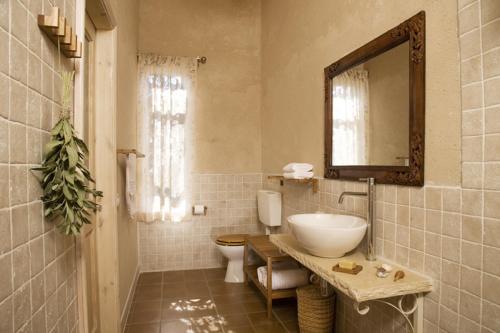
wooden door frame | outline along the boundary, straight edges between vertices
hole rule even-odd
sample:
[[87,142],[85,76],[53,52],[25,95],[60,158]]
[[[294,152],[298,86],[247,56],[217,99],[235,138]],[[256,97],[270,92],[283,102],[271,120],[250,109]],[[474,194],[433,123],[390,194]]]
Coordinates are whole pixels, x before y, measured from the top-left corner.
[[[100,12],[93,10],[94,15],[98,15],[99,25],[95,24],[97,17],[90,17],[96,26],[95,47],[95,99],[96,121],[94,125],[95,135],[95,173],[96,187],[104,192],[104,196],[100,202],[102,209],[96,213],[96,255],[99,295],[100,332],[115,333],[121,332],[119,297],[117,220],[116,201],[116,167],[108,167],[116,165],[116,103],[117,41],[117,33],[115,16],[109,0],[76,0],[76,27],[78,36],[85,36],[85,27],[86,5],[93,8],[101,8]],[[77,245],[77,269],[79,332],[83,333],[88,332],[87,317],[85,264],[82,254],[82,243],[79,236],[76,241]],[[76,69],[74,98],[75,106],[75,129],[82,134],[84,121],[84,62],[80,60],[75,62]]]

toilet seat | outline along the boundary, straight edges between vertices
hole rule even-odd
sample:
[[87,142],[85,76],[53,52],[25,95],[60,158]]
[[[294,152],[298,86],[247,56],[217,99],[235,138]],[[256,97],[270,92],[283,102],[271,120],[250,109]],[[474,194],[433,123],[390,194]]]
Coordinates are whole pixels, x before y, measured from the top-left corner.
[[222,235],[217,238],[216,240],[216,244],[224,246],[241,246],[245,245],[245,241],[248,236],[247,234],[225,234],[227,235]]

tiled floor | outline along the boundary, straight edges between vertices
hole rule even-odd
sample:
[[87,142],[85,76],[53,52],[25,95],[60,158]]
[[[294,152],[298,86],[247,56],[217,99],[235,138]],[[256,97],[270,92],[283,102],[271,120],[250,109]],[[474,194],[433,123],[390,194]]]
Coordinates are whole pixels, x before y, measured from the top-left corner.
[[247,286],[240,284],[224,283],[225,269],[208,269],[201,270],[149,273],[144,273],[140,275],[131,310],[127,323],[126,333],[193,333],[197,332],[246,333],[265,333],[298,332],[296,309],[296,303],[295,299],[273,301],[273,319],[267,320],[265,300],[262,294],[251,283]]

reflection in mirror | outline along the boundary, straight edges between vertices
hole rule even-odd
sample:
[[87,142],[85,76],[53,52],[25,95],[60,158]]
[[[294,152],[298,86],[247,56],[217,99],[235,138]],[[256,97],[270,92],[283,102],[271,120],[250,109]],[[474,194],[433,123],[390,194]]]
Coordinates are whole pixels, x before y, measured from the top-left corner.
[[332,79],[332,139],[332,165],[336,166],[351,165],[375,165],[408,166],[409,150],[409,116],[410,112],[409,103],[409,67],[408,63],[409,51],[409,41],[404,43],[339,74]]

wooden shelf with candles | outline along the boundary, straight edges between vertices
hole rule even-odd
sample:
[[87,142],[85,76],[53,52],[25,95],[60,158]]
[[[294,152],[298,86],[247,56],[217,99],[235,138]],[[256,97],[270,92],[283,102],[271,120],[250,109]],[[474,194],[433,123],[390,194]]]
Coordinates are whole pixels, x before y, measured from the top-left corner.
[[128,156],[130,154],[135,154],[137,158],[144,158],[145,156],[146,155],[142,153],[137,151],[136,149],[117,149],[117,153],[120,154],[124,154]]
[[280,175],[271,175],[267,177],[269,178],[267,179],[276,179],[280,181],[280,185],[283,186],[285,181],[286,182],[298,184],[312,184],[313,192],[313,193],[317,193],[319,189],[319,179],[315,178],[299,179],[285,178],[284,176]]
[[67,58],[81,58],[82,54],[82,43],[78,41],[77,35],[75,34],[74,30],[65,18],[60,15],[60,9],[57,7],[52,7],[51,10],[50,15],[38,15],[38,25],[54,43],[57,47],[58,43],[61,51]]

